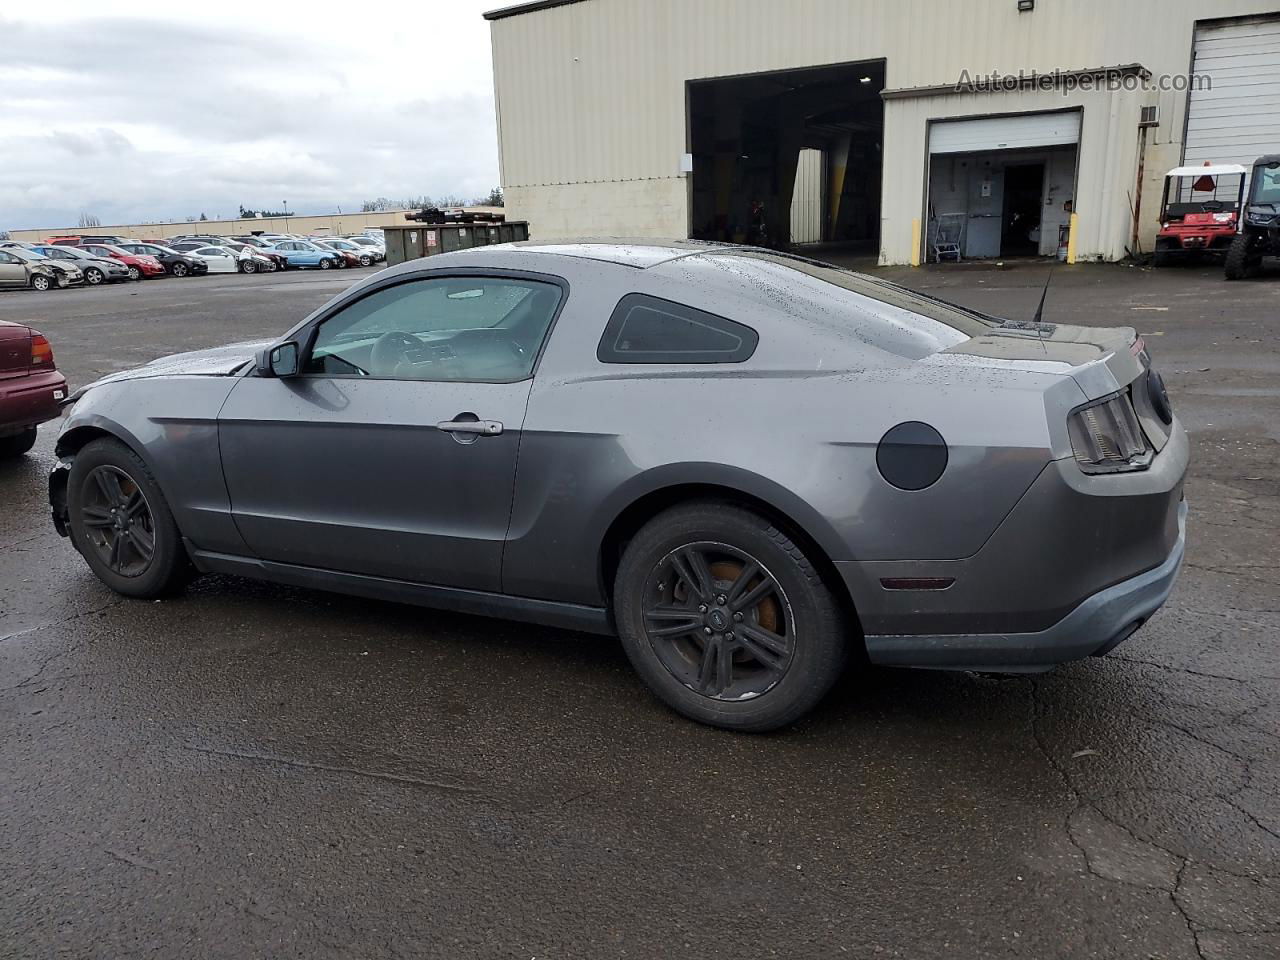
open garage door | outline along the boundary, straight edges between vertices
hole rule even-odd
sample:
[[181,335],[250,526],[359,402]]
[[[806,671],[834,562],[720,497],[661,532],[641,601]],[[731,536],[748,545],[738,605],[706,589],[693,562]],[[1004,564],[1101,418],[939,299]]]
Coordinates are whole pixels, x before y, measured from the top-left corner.
[[1076,110],[936,121],[931,124],[929,134],[928,222],[925,237],[927,259],[954,255],[957,244],[960,259],[1056,255],[1072,208],[1082,114]]
[[1250,167],[1259,156],[1280,151],[1280,16],[1198,25],[1195,36],[1194,75],[1207,77],[1209,82],[1190,90],[1183,161],[1188,165],[1199,165],[1204,162],[1237,163]]
[[872,254],[879,249],[880,205],[882,166],[884,61],[873,61],[692,81],[688,85],[689,139],[692,159],[689,236],[695,239],[755,243],[784,248],[794,243],[835,242]]

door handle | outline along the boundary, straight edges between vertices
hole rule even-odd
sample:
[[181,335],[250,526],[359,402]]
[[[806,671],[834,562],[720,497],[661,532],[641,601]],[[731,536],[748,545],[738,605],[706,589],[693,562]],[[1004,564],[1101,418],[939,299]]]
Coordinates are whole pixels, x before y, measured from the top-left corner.
[[504,429],[503,425],[500,421],[473,419],[457,419],[449,421],[442,421],[435,424],[440,431],[458,434],[480,436],[496,436],[502,434]]

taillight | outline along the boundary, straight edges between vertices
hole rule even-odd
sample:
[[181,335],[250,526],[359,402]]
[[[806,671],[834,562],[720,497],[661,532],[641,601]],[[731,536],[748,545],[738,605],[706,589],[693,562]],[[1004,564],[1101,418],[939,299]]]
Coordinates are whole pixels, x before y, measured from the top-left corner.
[[51,370],[55,368],[53,353],[51,346],[47,338],[40,334],[33,334],[31,341],[31,367],[37,367],[43,370]]
[[1072,412],[1068,420],[1068,431],[1075,459],[1085,473],[1110,473],[1145,469],[1151,462],[1152,450],[1142,429],[1127,390],[1090,403]]

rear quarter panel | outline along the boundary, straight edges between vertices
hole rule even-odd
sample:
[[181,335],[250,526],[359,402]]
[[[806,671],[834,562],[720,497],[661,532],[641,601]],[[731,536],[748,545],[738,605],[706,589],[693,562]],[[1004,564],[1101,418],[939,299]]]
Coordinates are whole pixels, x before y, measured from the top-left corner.
[[[986,367],[942,367],[875,352],[842,351],[813,343],[748,298],[730,304],[716,291],[672,283],[647,271],[588,262],[568,276],[572,292],[537,371],[524,428],[503,577],[504,591],[522,595],[597,604],[606,600],[599,574],[600,545],[616,516],[645,494],[682,483],[713,484],[763,499],[804,529],[833,560],[955,559],[975,554],[1050,460],[1061,455],[1065,437],[1050,427],[1082,398],[1078,386],[1061,374]],[[750,324],[761,333],[757,353],[744,364],[677,366],[602,364],[595,357],[600,335],[618,298],[632,292],[652,293]],[[932,424],[949,444],[949,463],[941,480],[923,491],[902,491],[885,482],[875,465],[877,443],[890,427],[913,419]]]

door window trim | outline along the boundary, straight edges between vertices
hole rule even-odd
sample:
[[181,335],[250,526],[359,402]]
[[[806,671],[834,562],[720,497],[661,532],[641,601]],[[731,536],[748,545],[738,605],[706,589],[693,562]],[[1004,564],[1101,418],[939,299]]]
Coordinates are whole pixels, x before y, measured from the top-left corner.
[[[323,313],[305,322],[276,342],[297,341],[300,348],[299,367],[303,370],[310,361],[319,326],[342,311],[375,294],[391,288],[414,282],[456,279],[525,280],[553,285],[560,289],[561,296],[537,351],[529,375],[515,380],[505,379],[445,380],[378,378],[357,374],[335,373],[300,373],[290,379],[302,380],[319,379],[333,379],[426,384],[441,383],[505,384],[527,382],[537,376],[544,354],[571,293],[570,285],[566,279],[557,275],[518,270],[456,267],[456,268],[418,272],[410,275],[393,277],[365,288],[357,295],[327,307]],[[257,376],[256,365],[249,366],[249,376]]]

